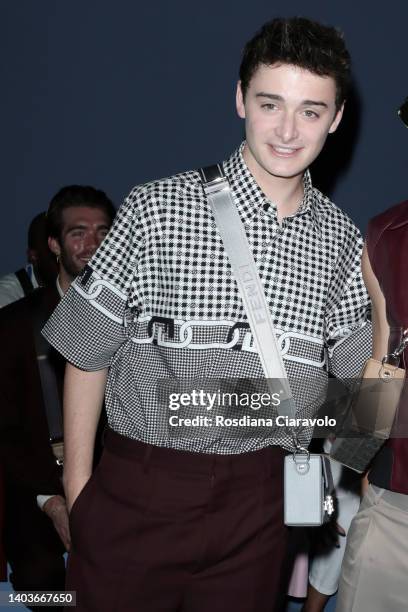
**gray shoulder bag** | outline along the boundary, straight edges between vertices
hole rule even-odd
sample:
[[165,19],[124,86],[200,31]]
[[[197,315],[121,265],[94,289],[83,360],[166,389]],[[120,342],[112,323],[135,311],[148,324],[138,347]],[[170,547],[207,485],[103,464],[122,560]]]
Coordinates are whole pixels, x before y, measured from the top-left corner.
[[[296,407],[283,361],[277,342],[269,307],[267,303],[262,283],[237,209],[233,200],[229,183],[220,164],[200,169],[204,191],[209,201],[243,301],[244,307],[266,379],[271,391],[275,392],[278,383],[281,399],[278,408],[279,415],[295,417]],[[303,526],[318,526],[328,519],[334,509],[331,494],[333,488],[329,460],[322,455],[310,453],[298,443],[293,431],[294,453],[285,457],[284,472],[284,521],[286,525]]]

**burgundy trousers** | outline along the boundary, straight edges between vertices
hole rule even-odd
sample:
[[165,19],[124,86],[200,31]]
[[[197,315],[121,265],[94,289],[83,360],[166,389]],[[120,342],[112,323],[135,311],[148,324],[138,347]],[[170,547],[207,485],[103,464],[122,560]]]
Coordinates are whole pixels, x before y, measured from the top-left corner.
[[275,608],[286,549],[287,531],[283,524],[282,497],[283,451],[276,447],[233,456],[201,454],[174,450],[143,444],[109,431],[106,437],[104,454],[96,470],[74,503],[70,516],[71,533],[73,545],[68,564],[67,589],[77,591],[77,612],[273,612]]

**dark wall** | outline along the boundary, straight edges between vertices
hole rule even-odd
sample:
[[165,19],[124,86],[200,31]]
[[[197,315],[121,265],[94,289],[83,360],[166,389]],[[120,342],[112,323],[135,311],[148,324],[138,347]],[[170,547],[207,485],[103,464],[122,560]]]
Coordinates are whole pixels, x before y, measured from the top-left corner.
[[244,131],[234,109],[234,95],[241,50],[244,43],[264,21],[274,16],[305,15],[343,28],[354,62],[356,89],[346,114],[343,131],[334,137],[325,159],[315,172],[318,183],[330,190],[334,201],[345,209],[363,230],[369,217],[407,196],[408,133],[396,116],[396,110],[408,93],[407,46],[408,2],[389,0],[385,5],[363,2],[300,1],[226,0],[159,0],[153,1],[111,0],[2,0],[0,5],[1,75],[2,229],[0,245],[0,274],[11,271],[24,262],[26,228],[33,215],[46,208],[55,190],[68,183],[87,183],[105,189],[118,205],[132,185],[222,159],[239,143]]

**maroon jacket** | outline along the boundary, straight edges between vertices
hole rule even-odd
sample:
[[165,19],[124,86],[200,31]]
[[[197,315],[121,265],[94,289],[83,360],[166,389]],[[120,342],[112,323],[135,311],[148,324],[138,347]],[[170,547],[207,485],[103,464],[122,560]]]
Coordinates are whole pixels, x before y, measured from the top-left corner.
[[[49,433],[37,360],[34,335],[34,325],[39,325],[40,330],[60,300],[56,287],[41,287],[26,297],[0,309],[0,422],[0,462],[4,464],[6,482],[10,481],[31,491],[36,495],[40,493],[46,495],[63,494],[60,469],[56,464],[49,441]],[[66,360],[53,348],[50,357],[56,376],[62,404],[63,380]],[[95,447],[95,462],[99,459],[101,451],[101,435],[105,422],[105,412],[102,411]],[[41,312],[41,320],[34,319],[34,312]]]
[[[403,331],[408,328],[408,200],[391,208],[372,219],[369,224],[367,236],[367,246],[370,262],[386,300],[387,318],[390,327],[389,352],[393,351],[399,344]],[[369,478],[373,484],[401,493],[408,494],[408,389],[406,384],[403,391],[394,428],[394,435],[402,437],[392,437],[377,456],[373,463]],[[404,351],[402,367],[406,367],[408,363],[408,346]]]

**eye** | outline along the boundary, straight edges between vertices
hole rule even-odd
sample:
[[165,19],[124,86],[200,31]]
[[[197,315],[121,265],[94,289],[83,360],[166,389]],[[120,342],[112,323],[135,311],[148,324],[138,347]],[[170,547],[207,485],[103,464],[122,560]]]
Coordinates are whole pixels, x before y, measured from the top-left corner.
[[308,109],[307,109],[305,110],[304,111],[304,115],[309,118],[319,118],[320,116],[318,113],[312,110]]
[[260,107],[268,111],[271,110],[276,110],[278,108],[276,104],[272,103],[263,103]]
[[82,230],[74,230],[70,232],[71,237],[76,238],[82,238],[84,235],[84,231]]

